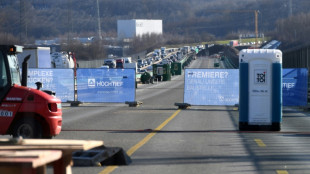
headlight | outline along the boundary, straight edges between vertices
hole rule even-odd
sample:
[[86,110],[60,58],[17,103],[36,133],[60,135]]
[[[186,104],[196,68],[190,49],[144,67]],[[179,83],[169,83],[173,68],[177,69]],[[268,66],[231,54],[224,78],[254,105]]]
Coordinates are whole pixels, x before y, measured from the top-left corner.
[[61,103],[50,103],[49,102],[48,107],[51,112],[57,112],[58,109],[61,109]]
[[61,103],[57,103],[57,109],[62,109],[62,107]]

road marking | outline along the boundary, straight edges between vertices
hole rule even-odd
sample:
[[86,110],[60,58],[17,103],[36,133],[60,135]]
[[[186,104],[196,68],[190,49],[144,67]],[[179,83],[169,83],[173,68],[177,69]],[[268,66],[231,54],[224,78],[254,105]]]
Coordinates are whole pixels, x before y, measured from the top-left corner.
[[117,166],[109,166],[107,167],[98,174],[108,174],[112,172],[117,168],[119,167]]
[[277,174],[289,174],[288,171],[284,170],[277,170],[277,172],[276,170]]
[[[148,135],[135,145],[128,150],[127,153],[128,156],[132,156],[133,154],[134,153],[145,144],[155,135],[158,133],[155,131],[159,131],[170,122],[173,118],[177,116],[181,110],[179,108],[177,111],[162,123],[155,129],[154,128],[154,132],[149,133]],[[109,166],[107,167],[98,174],[108,174],[114,171],[119,166]]]
[[260,139],[254,139],[254,140],[257,144],[259,147],[266,147],[266,146],[262,140]]

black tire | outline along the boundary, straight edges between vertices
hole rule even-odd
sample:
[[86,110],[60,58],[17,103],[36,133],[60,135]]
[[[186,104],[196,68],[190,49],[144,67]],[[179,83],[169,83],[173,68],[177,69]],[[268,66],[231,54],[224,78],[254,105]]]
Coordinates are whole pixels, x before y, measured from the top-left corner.
[[26,118],[28,119],[21,119],[17,121],[14,127],[13,132],[13,137],[20,137],[20,136],[26,139],[29,138],[42,138],[42,130],[41,126],[38,121],[34,120],[36,119],[32,119]]

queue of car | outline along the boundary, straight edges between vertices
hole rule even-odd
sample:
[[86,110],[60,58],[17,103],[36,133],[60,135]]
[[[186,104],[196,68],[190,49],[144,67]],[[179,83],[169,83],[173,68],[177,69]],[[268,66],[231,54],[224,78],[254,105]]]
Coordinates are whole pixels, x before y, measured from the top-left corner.
[[179,48],[171,48],[167,49],[166,47],[162,47],[159,49],[155,49],[152,54],[151,52],[145,59],[142,59],[138,58],[137,63],[138,69],[138,73],[143,73],[148,71],[152,71],[153,68],[152,67],[153,64],[171,64],[172,62],[176,62],[182,60],[183,56],[187,54],[191,51],[193,51],[197,48],[199,50],[203,49],[205,47],[202,45],[197,45],[197,47],[187,46],[186,46]]

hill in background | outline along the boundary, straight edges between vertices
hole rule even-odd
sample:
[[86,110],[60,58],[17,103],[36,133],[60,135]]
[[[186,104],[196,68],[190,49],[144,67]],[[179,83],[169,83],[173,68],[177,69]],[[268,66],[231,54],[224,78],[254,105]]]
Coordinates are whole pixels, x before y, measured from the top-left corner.
[[[310,6],[310,0],[292,0],[292,5],[291,7],[288,0],[205,0],[189,0],[191,1],[178,0],[98,0],[100,12],[101,29],[105,36],[116,36],[116,21],[120,19],[163,19],[164,34],[202,37],[205,35],[213,35],[217,37],[222,37],[241,32],[254,32],[254,10],[259,10],[259,31],[266,33],[275,29],[276,20],[287,18],[291,9],[294,14],[303,13],[307,13]],[[51,1],[45,0],[34,0],[28,1],[12,0],[8,1],[4,0],[0,0],[0,19],[2,23],[0,26],[0,33],[8,33],[19,38],[25,38],[25,42],[33,42],[34,39],[45,39],[63,36],[77,36],[82,37],[95,36],[98,29],[97,12],[97,0],[55,0]]]

